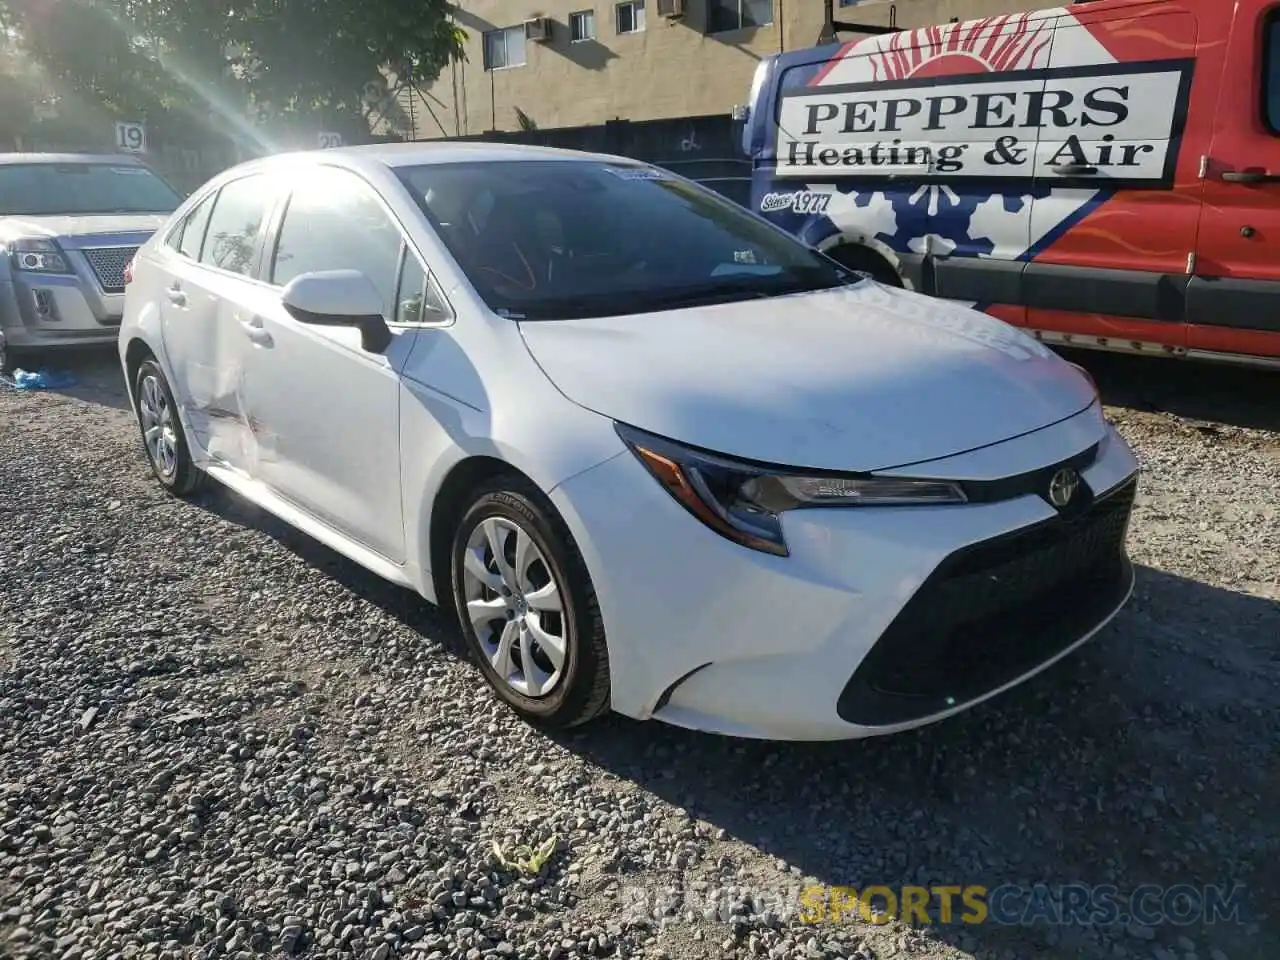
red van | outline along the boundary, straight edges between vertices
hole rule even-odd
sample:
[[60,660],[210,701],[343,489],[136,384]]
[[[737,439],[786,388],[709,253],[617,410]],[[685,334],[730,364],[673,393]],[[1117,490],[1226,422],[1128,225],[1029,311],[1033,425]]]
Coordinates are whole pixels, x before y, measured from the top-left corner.
[[853,42],[776,55],[760,64],[754,81],[743,143],[754,162],[752,205],[763,214],[836,258],[885,282],[972,304],[1049,342],[1112,350],[1232,361],[1280,368],[1280,3],[1273,0],[1098,0],[1088,3],[865,37]]

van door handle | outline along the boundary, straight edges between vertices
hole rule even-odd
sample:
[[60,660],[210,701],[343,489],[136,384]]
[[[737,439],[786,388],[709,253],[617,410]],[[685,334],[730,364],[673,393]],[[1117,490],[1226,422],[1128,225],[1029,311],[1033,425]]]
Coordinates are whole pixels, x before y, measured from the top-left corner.
[[1097,167],[1083,164],[1068,164],[1055,166],[1050,169],[1056,174],[1067,176],[1083,176],[1094,175],[1099,172]]
[[179,286],[175,285],[170,287],[166,290],[166,294],[170,302],[177,306],[185,306],[187,303],[187,298],[185,293]]
[[1226,182],[1236,183],[1253,184],[1273,182],[1280,182],[1280,174],[1274,174],[1254,169],[1256,170],[1226,171],[1221,173],[1221,179]]

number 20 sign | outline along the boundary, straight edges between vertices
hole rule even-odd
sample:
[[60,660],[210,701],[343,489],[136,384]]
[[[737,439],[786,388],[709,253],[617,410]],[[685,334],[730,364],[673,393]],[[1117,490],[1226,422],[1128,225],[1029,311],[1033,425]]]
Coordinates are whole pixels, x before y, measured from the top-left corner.
[[116,147],[124,152],[139,153],[146,152],[146,135],[145,124],[138,122],[117,122],[115,126],[116,134]]

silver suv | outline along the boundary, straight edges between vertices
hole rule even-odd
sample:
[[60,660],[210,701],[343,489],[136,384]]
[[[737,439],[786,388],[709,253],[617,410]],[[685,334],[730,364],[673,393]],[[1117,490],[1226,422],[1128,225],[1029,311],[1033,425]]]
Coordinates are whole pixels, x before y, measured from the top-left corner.
[[126,269],[136,251],[183,200],[178,191],[133,156],[62,154],[0,154],[0,368],[6,344],[9,352],[115,342],[123,308]]

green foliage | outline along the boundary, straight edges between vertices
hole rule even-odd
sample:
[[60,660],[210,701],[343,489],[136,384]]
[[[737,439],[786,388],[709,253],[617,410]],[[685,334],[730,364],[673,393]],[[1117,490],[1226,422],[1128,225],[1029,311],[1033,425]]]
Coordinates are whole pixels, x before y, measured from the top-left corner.
[[428,85],[451,59],[462,57],[462,32],[449,18],[448,0],[9,0],[0,0],[0,40],[18,56],[1,65],[0,84],[23,72],[22,86],[55,101],[59,115],[94,117],[100,124],[119,119],[150,119],[165,113],[197,118],[227,133],[261,127],[269,139],[333,129],[352,141],[366,139],[374,122],[395,122],[394,95],[407,84]]

